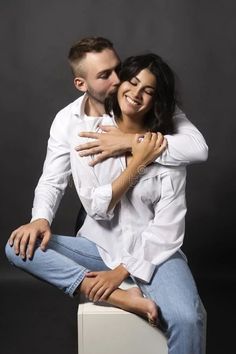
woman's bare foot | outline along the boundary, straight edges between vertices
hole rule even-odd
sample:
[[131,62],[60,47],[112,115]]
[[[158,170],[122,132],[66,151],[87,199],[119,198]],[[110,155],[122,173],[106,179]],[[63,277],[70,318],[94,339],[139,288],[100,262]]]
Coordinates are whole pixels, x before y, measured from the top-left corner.
[[[134,287],[127,290],[123,290],[119,288],[115,289],[108,297],[105,301],[110,304],[120,308],[126,311],[134,313],[148,320],[151,325],[156,326],[158,319],[158,310],[156,304],[150,299],[143,297],[141,290],[137,287]],[[85,278],[81,284],[80,289],[76,290],[81,292],[87,295],[87,289],[86,291],[87,286],[90,286],[90,282],[94,280],[89,278]]]
[[158,312],[156,304],[152,300],[143,297],[142,293],[138,287],[134,287],[127,290],[123,290],[119,289],[115,290],[110,296],[107,301],[109,303],[127,311],[134,313],[148,320],[149,323],[154,326],[156,325],[158,317]]
[[155,302],[150,299],[146,298],[144,298],[142,293],[140,289],[136,287],[134,287],[126,291],[129,293],[129,294],[131,298],[132,304],[130,311],[140,315],[143,317],[147,318],[149,322],[151,325],[155,325],[157,321],[158,315],[158,311]]

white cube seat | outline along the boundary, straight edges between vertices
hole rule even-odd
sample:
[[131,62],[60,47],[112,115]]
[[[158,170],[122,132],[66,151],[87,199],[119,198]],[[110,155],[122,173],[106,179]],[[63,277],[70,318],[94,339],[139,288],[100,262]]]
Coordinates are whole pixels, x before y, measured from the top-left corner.
[[[83,302],[83,299],[79,305],[78,314],[78,346],[79,354],[168,354],[167,342],[165,337],[161,331],[151,326],[147,321],[136,315],[108,305],[95,304],[91,302]],[[128,288],[127,283],[122,284],[122,288]]]

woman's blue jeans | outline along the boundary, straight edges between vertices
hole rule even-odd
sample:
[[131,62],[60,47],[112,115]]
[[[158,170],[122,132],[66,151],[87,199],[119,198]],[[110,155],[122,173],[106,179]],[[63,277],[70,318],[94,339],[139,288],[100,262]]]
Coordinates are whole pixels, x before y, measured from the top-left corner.
[[[179,251],[157,268],[150,283],[145,284],[137,279],[133,279],[147,297],[155,301],[161,311],[162,316],[167,326],[165,332],[168,342],[169,354],[205,354],[205,349],[206,313],[199,297],[195,283],[190,270],[184,257]],[[53,235],[49,243],[46,251],[41,251],[38,242],[33,258],[24,260],[19,256],[15,255],[14,249],[7,244],[6,247],[6,254],[10,262],[14,265],[57,287],[73,297],[75,291],[84,278],[86,272],[93,271],[110,270],[104,263],[99,254],[95,244],[83,237],[74,237]]]

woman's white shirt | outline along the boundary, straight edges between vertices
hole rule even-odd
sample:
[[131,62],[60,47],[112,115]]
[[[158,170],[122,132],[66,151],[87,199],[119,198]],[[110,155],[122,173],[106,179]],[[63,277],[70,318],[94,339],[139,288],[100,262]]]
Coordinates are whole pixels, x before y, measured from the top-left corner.
[[79,137],[79,131],[100,131],[99,125],[114,125],[114,121],[109,116],[105,116],[98,118],[84,117],[73,133],[73,137],[71,141],[71,165],[72,173],[78,195],[88,214],[83,225],[77,234],[87,238],[96,243],[101,256],[108,267],[113,268],[122,263],[132,276],[136,277],[146,282],[150,281],[156,266],[163,262],[180,249],[184,239],[186,206],[185,195],[186,171],[185,166],[173,167],[164,166],[156,162],[145,168],[140,175],[113,210],[107,212],[112,196],[111,182],[125,169],[125,157],[110,158],[92,167],[88,165],[94,156],[82,157],[75,151],[75,147],[91,139]]

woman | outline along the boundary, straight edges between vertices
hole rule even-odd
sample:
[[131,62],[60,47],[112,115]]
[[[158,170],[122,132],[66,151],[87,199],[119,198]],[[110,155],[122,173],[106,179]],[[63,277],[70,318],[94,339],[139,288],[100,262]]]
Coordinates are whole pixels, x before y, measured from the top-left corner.
[[[99,131],[99,125],[116,124],[123,132],[136,133],[132,146],[132,152],[123,157],[111,158],[93,167],[89,167],[90,157],[80,157],[74,147],[85,140],[75,132],[71,144],[71,163],[74,167],[73,176],[78,194],[88,214],[84,223],[79,232],[80,237],[73,238],[60,236],[53,236],[42,260],[42,252],[38,249],[35,253],[30,272],[57,286],[72,296],[79,292],[84,293],[92,301],[104,301],[147,318],[153,324],[165,324],[170,354],[199,354],[204,352],[204,312],[193,280],[185,258],[180,250],[184,235],[184,219],[186,211],[185,198],[185,182],[186,172],[184,167],[165,167],[153,162],[166,144],[157,132],[165,134],[174,132],[173,116],[176,105],[175,97],[174,76],[170,68],[155,53],[129,58],[123,63],[120,74],[121,81],[117,93],[107,101],[107,112],[114,111],[115,119],[108,116],[82,122],[85,130]],[[119,285],[130,275],[138,287],[127,291],[119,289]],[[7,252],[16,265],[24,269],[24,262],[13,256],[10,247]],[[161,313],[165,321],[161,320]]]
[[[81,158],[72,150],[71,159],[76,171],[73,177],[81,200],[88,214],[84,224],[78,234],[95,243],[100,256],[106,265],[113,270],[85,272],[79,290],[93,301],[104,301],[149,318],[152,323],[157,323],[161,316],[160,309],[167,324],[167,332],[169,353],[204,353],[204,311],[185,258],[180,250],[184,235],[184,219],[186,211],[185,198],[185,182],[186,172],[184,167],[164,167],[156,163],[150,164],[156,157],[160,148],[157,131],[163,134],[170,134],[174,132],[173,115],[176,107],[174,77],[170,68],[155,53],[129,58],[123,63],[120,74],[121,82],[117,93],[107,101],[107,113],[113,110],[115,117],[111,124],[116,124],[124,133],[137,133],[136,138],[133,142],[132,153],[120,158],[111,158],[93,168],[89,168],[90,157]],[[127,276],[131,276],[139,288],[124,291],[117,288]],[[108,125],[110,118],[105,117],[93,125],[93,131],[99,131],[99,124]],[[85,141],[77,137],[72,146]]]

